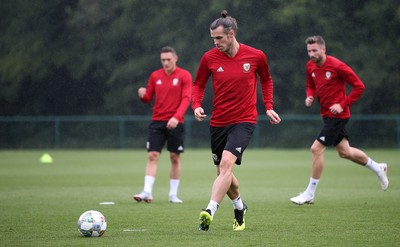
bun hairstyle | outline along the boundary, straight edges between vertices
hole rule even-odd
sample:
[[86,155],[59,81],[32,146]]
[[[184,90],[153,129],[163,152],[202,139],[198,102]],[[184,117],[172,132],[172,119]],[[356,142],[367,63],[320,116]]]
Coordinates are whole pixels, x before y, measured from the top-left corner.
[[222,10],[221,12],[221,16],[222,18],[226,18],[228,15],[228,14],[227,10]]
[[226,10],[222,10],[221,13],[221,17],[213,21],[210,26],[210,30],[213,30],[219,27],[219,26],[223,26],[224,30],[224,33],[228,34],[230,30],[233,30],[236,34],[237,32],[238,27],[236,19],[228,15],[228,11]]

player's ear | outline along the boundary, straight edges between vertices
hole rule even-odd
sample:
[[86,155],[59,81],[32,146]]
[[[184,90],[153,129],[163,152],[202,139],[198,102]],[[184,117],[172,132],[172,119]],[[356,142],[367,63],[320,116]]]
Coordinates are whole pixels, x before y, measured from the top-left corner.
[[229,29],[231,30],[228,32],[228,34],[231,38],[235,36],[235,33],[233,29]]

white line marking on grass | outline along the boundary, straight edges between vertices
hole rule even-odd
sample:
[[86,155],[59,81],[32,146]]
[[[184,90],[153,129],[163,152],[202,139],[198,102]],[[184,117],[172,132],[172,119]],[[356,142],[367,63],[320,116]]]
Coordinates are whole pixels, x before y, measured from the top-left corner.
[[103,205],[115,205],[115,203],[113,202],[101,202],[98,204]]
[[145,229],[125,229],[122,231],[127,232],[143,232],[147,230]]

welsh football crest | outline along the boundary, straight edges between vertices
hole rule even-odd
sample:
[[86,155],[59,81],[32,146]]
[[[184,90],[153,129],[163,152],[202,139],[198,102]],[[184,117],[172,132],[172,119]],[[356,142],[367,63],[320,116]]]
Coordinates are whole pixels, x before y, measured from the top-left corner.
[[331,77],[331,72],[327,71],[329,72],[326,72],[326,79],[330,79]]
[[243,66],[244,72],[249,72],[250,70],[250,64],[248,63],[244,63]]
[[174,86],[178,85],[178,81],[180,81],[176,78],[174,78],[172,82],[173,86]]

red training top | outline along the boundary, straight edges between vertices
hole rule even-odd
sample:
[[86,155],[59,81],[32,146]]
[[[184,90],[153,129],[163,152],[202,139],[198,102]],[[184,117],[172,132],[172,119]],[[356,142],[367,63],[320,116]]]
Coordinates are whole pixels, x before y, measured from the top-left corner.
[[[341,61],[331,56],[326,56],[326,60],[322,67],[318,67],[315,63],[310,60],[306,66],[306,97],[313,96],[313,97],[317,96],[321,107],[320,111],[322,117],[340,118],[344,119],[350,117],[350,106],[361,97],[361,95],[365,88],[364,84],[350,67]],[[344,110],[339,114],[333,114],[329,109],[329,107],[338,102]],[[352,86],[352,90],[348,96],[346,94],[346,82]]]
[[155,99],[155,103],[153,107],[152,120],[155,121],[169,121],[170,118],[175,117],[179,122],[184,123],[184,115],[190,103],[192,84],[192,76],[188,71],[176,66],[176,68],[172,74],[168,75],[163,68],[154,71],[149,77],[146,94],[140,100],[145,103],[148,103],[152,101],[154,94],[156,95]]
[[214,94],[212,115],[210,121],[210,125],[216,127],[220,127],[242,122],[256,123],[257,119],[257,111],[256,107],[257,95],[257,73],[259,77],[262,89],[263,100],[266,110],[273,110],[273,82],[270,74],[266,56],[262,51],[240,43],[239,52],[232,58],[219,51],[216,47],[206,52],[201,59],[195,80],[193,85],[192,100],[192,110],[201,107],[203,101],[205,88],[210,75],[212,75],[212,79]]

